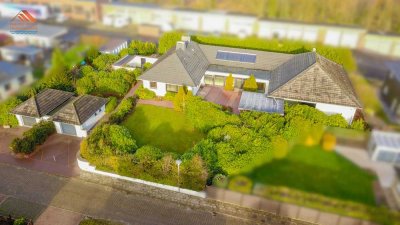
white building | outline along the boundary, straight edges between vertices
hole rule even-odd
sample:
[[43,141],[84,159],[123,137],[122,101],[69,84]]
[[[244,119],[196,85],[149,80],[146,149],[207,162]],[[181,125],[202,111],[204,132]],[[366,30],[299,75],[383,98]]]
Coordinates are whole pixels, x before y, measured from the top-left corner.
[[234,79],[234,88],[242,92],[244,81],[253,75],[257,84],[257,93],[251,92],[243,92],[239,105],[239,110],[253,110],[283,114],[283,106],[285,101],[303,103],[314,106],[327,114],[341,114],[351,124],[357,109],[362,108],[360,104],[349,79],[343,67],[321,56],[315,52],[311,52],[299,54],[287,54],[200,44],[190,41],[190,37],[183,37],[182,41],[177,42],[176,48],[169,51],[151,68],[138,78],[143,81],[143,86],[153,91],[159,96],[163,96],[168,92],[177,92],[180,86],[185,86],[195,94],[205,85],[210,86],[224,87],[226,78],[231,74]]
[[53,121],[56,128],[57,133],[80,137],[86,137],[88,133],[105,114],[105,106],[107,102],[107,99],[89,95],[74,97],[73,93],[51,89],[46,89],[38,94],[17,106],[12,112],[12,113],[16,115],[19,125],[22,126],[30,127],[43,120],[49,120]]
[[3,61],[0,61],[0,101],[5,99],[11,95],[19,91],[23,86],[30,85],[34,81],[32,73],[31,68],[21,65],[11,63]]
[[128,47],[128,40],[124,39],[112,38],[114,39],[109,40],[106,44],[101,47],[99,51],[103,54],[119,54],[119,52],[123,49]]
[[382,162],[389,163],[400,167],[400,133],[391,132],[387,132],[375,130],[371,133],[371,137],[368,146],[368,150],[372,159],[372,160]]
[[10,45],[6,46],[0,47],[0,51],[1,59],[10,62],[16,62],[23,63],[29,65],[32,63],[36,62],[38,60],[43,59],[43,50],[34,46],[26,45]]
[[144,56],[138,55],[127,55],[125,56],[116,62],[112,65],[112,68],[116,70],[116,69],[120,69],[133,70],[136,68],[141,68],[143,67],[145,63],[149,63],[154,64],[157,60],[157,58],[153,57]]

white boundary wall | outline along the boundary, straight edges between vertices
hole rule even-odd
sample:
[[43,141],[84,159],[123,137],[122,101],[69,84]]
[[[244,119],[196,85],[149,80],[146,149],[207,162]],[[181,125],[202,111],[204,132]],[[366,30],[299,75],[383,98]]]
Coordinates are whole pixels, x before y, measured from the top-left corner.
[[135,183],[138,183],[147,185],[159,188],[182,193],[189,195],[195,196],[197,197],[206,198],[206,193],[204,192],[198,192],[191,190],[176,187],[167,185],[160,184],[143,180],[127,177],[116,174],[106,172],[102,171],[96,170],[95,166],[91,166],[90,163],[85,160],[81,157],[79,151],[77,155],[77,160],[79,168],[84,171],[109,177],[123,180]]

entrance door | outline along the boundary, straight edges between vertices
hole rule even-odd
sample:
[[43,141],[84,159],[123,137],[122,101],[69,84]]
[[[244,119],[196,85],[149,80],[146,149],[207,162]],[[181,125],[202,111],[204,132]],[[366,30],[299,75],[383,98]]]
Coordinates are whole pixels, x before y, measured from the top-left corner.
[[77,136],[76,130],[74,125],[67,124],[63,123],[59,123],[61,124],[61,129],[63,134],[71,135],[73,136]]
[[242,89],[243,88],[244,80],[239,78],[235,78],[235,82],[234,86],[235,88]]
[[214,85],[217,86],[224,86],[225,84],[225,77],[221,76],[215,76],[214,79]]

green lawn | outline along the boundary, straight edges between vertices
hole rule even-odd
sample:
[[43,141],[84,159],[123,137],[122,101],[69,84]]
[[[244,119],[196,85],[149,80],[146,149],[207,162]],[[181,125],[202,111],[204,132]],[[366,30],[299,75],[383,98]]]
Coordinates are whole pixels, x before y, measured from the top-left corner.
[[372,187],[375,177],[366,171],[361,169],[336,153],[332,152],[326,152],[317,147],[313,148],[301,147],[295,147],[284,160],[276,160],[257,169],[249,175],[255,183],[259,183],[268,184],[276,186],[284,186],[308,192],[320,194],[330,197],[346,200],[350,200],[371,205],[375,205],[374,195]]
[[196,130],[190,122],[182,112],[178,112],[172,109],[148,105],[138,105],[135,109],[134,113],[129,116],[122,124],[130,130],[138,145],[141,146],[148,144],[161,148],[164,151],[182,153],[188,150],[204,137],[204,135],[200,131]]

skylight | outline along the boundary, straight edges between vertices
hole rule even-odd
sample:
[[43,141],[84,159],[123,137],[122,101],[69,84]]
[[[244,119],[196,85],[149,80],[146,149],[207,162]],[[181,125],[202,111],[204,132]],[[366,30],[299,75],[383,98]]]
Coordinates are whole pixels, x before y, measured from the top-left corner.
[[216,59],[220,60],[231,61],[249,63],[255,63],[256,61],[256,56],[255,54],[241,53],[232,52],[224,51],[217,51]]

